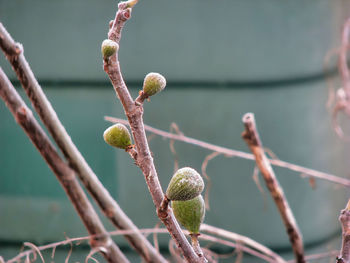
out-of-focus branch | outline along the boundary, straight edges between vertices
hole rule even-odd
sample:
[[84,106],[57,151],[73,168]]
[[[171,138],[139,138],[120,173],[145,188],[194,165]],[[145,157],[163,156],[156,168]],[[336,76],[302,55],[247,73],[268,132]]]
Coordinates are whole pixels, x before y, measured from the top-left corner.
[[256,250],[270,257],[277,263],[286,263],[286,261],[280,256],[271,250],[267,247],[255,241],[248,237],[231,232],[220,228],[205,224],[202,224],[200,230],[204,232],[205,232],[225,238],[230,239],[238,243],[240,243],[255,249]]
[[341,249],[340,254],[337,258],[337,263],[350,263],[350,198],[349,200],[346,207],[346,208],[341,211],[339,218],[342,228],[342,245]]
[[98,216],[78,182],[72,169],[61,159],[51,142],[34,117],[30,110],[23,101],[0,67],[0,95],[13,115],[16,121],[23,129],[27,135],[31,140],[56,176],[59,181],[66,192],[89,233],[96,236],[90,239],[91,248],[101,252],[108,262],[114,263],[119,262],[124,263],[129,262],[110,237],[100,220]]
[[349,45],[350,22],[350,19],[348,19],[345,23],[343,28],[341,44],[339,55],[339,58],[338,65],[342,79],[343,84],[344,86],[344,90],[346,94],[348,100],[350,100],[350,74],[349,69],[347,63],[347,52]]
[[[228,157],[237,157],[250,160],[255,160],[254,155],[249,153],[244,152],[219,146],[202,141],[182,135],[175,134],[171,133],[158,129],[152,127],[148,125],[144,125],[145,129],[150,132],[157,135],[174,140],[180,141],[217,152],[223,154]],[[301,166],[276,159],[267,159],[272,165],[288,169],[299,173],[305,175],[312,177],[329,181],[335,183],[350,187],[350,180],[336,176],[335,175],[322,172]],[[105,116],[105,120],[116,123],[116,122],[124,124],[129,125],[128,121],[123,119],[107,116]]]
[[87,163],[73,142],[62,124],[53,108],[43,92],[23,54],[23,50],[22,46],[14,41],[0,22],[0,46],[13,68],[39,116],[61,150],[71,166],[97,203],[103,212],[117,228],[127,230],[127,229],[134,230],[135,234],[125,236],[128,241],[147,262],[156,262],[161,263],[166,261],[154,248],[142,234],[137,232],[137,228],[119,206],[108,191],[103,185]]
[[[244,252],[256,257],[263,259],[268,262],[275,263],[287,263],[283,259],[268,248],[257,242],[247,237],[215,227],[205,224],[201,224],[201,230],[209,234],[200,234],[199,239],[208,241],[234,248],[238,248]],[[11,259],[8,260],[7,263],[14,263],[20,260],[21,258],[26,257],[39,251],[50,249],[55,249],[56,247],[74,243],[75,242],[80,243],[93,237],[91,236],[87,236],[83,237],[69,238],[62,241],[36,247],[35,249],[32,247],[27,250],[22,252]],[[165,228],[159,228],[155,228],[139,229],[139,231],[144,234],[165,234],[169,231]],[[123,235],[130,234],[134,234],[133,230],[118,230],[109,232],[111,236]],[[186,234],[189,235],[189,231],[185,231]],[[226,239],[233,240],[228,242]]]
[[248,113],[244,115],[242,120],[245,126],[245,130],[242,134],[242,136],[245,141],[255,157],[256,163],[274,200],[282,218],[284,224],[286,228],[294,252],[295,258],[297,263],[305,263],[304,252],[302,237],[291,209],[287,201],[282,188],[279,183],[275,175],[270,163],[265,154],[265,152],[259,137],[256,126],[254,115],[252,113]]
[[[108,75],[119,98],[123,106],[126,115],[129,121],[137,152],[136,164],[140,167],[144,176],[154,203],[157,209],[158,215],[166,227],[179,248],[180,248],[185,258],[189,262],[203,262],[204,258],[198,257],[189,243],[176,220],[171,208],[161,210],[161,204],[164,196],[149,148],[143,123],[143,100],[139,99],[136,103],[132,98],[126,86],[122,76],[118,59],[118,51],[109,58],[104,58],[104,70]],[[108,33],[108,38],[113,41],[119,44],[122,29],[125,23],[131,17],[131,7],[138,1],[134,0],[119,3],[114,21],[110,25],[110,29]]]
[[332,115],[333,127],[338,136],[343,139],[350,140],[350,136],[345,136],[343,131],[341,127],[338,123],[337,118],[338,113],[342,111],[349,117],[350,115],[350,74],[348,66],[347,56],[347,52],[349,48],[350,21],[349,18],[345,23],[343,27],[341,45],[339,51],[338,66],[342,81],[342,87],[337,90],[336,95],[336,99],[335,104]]

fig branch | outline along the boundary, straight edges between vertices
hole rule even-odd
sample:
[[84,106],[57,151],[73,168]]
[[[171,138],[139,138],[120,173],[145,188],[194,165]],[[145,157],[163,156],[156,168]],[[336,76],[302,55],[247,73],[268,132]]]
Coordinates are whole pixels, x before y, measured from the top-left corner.
[[337,263],[350,263],[350,199],[347,204],[346,208],[341,211],[339,218],[342,228],[342,245],[341,249],[340,254],[337,258]]
[[113,241],[104,227],[93,207],[84,192],[76,178],[74,172],[61,158],[45,133],[34,117],[31,111],[26,105],[10,82],[0,67],[0,95],[13,115],[16,121],[22,128],[40,153],[58,179],[72,203],[88,231],[90,235],[95,235],[90,240],[91,249],[98,251],[104,256],[107,262],[114,263],[118,262],[123,263],[129,262],[128,260]]
[[112,223],[116,227],[123,230],[134,230],[135,234],[131,235],[125,235],[125,237],[136,251],[148,262],[156,262],[161,263],[166,261],[154,248],[146,238],[141,233],[137,232],[137,228],[120,207],[100,181],[72,141],[69,135],[59,119],[51,104],[45,95],[34,75],[23,53],[23,48],[20,44],[15,42],[2,24],[0,22],[0,47],[3,51],[6,57],[11,64],[22,86],[32,103],[39,116],[69,163],[71,168],[75,171],[79,178],[101,209],[105,215]]
[[[150,74],[148,94],[144,94],[145,89],[141,92],[139,97],[134,101],[130,94],[128,89],[123,79],[118,59],[119,42],[121,37],[121,33],[125,23],[131,16],[132,7],[136,4],[137,0],[132,0],[119,3],[115,18],[110,24],[110,28],[108,34],[108,39],[116,43],[112,45],[108,48],[102,46],[103,59],[104,63],[104,69],[109,77],[117,95],[122,104],[130,125],[135,144],[136,155],[135,162],[142,171],[144,176],[154,203],[158,212],[165,195],[162,190],[150,151],[143,122],[143,105],[144,99],[151,95],[153,91],[159,92],[165,85],[165,79],[157,73]],[[200,258],[195,252],[185,236],[175,218],[171,208],[167,208],[163,214],[157,214],[168,230],[170,234],[188,262],[204,262],[204,257]],[[158,83],[154,91],[153,82]]]
[[246,113],[243,117],[242,121],[243,121],[245,128],[244,132],[242,134],[243,138],[254,155],[257,165],[274,200],[281,216],[291,243],[294,252],[295,258],[297,263],[305,263],[304,250],[302,236],[296,222],[295,218],[284,194],[283,190],[278,181],[276,177],[269,161],[267,158],[258,133],[257,130],[255,121],[254,114],[250,113]]

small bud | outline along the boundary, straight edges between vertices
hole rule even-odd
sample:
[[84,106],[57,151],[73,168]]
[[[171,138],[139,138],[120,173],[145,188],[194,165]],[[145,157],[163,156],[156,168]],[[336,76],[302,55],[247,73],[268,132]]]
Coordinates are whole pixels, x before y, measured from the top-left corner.
[[118,123],[114,125],[105,130],[105,131],[103,135],[105,142],[110,145],[118,148],[125,149],[131,145],[131,138],[130,134],[128,130],[123,124]]
[[144,93],[148,96],[151,96],[161,91],[165,88],[166,84],[166,80],[161,74],[152,72],[148,74],[145,77],[143,85],[143,89]]
[[198,196],[190,200],[184,201],[171,201],[171,205],[175,216],[178,222],[184,226],[191,234],[198,234],[199,232],[200,226],[204,219],[205,215],[205,203],[202,196],[198,194]]
[[202,178],[199,173],[195,170],[189,167],[185,167],[180,169],[174,174],[169,183],[166,193],[167,198],[170,200],[180,200],[182,201],[189,200],[201,194],[204,188],[204,183]]
[[109,39],[105,39],[102,43],[101,47],[101,51],[104,58],[107,58],[115,54],[119,48],[119,45],[114,41]]

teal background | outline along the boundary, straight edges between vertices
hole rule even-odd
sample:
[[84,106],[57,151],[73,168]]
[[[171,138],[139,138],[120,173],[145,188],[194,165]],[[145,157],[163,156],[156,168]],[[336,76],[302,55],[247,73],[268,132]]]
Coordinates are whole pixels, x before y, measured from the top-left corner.
[[[283,2],[272,0],[257,1],[161,0],[142,1],[134,8],[131,19],[124,28],[120,51],[121,68],[134,98],[142,85],[143,77],[150,71],[159,72],[167,78],[168,84],[165,90],[145,104],[145,123],[167,131],[173,121],[177,123],[184,134],[211,143],[244,151],[248,150],[240,135],[243,130],[241,118],[245,112],[254,112],[262,140],[280,159],[344,177],[349,175],[349,143],[339,140],[333,132],[330,113],[325,106],[328,96],[325,75],[335,76],[335,59],[327,71],[323,70],[323,60],[327,52],[339,44],[341,28],[350,9],[349,2],[340,0],[294,1]],[[77,1],[0,0],[0,20],[16,40],[23,43],[26,57],[62,122],[78,147],[99,178],[138,227],[154,227],[158,220],[142,174],[125,152],[113,149],[104,143],[102,133],[110,124],[102,119],[106,115],[124,118],[123,110],[102,67],[100,45],[107,33],[108,21],[115,16],[116,1]],[[86,235],[84,228],[56,179],[4,105],[0,102],[0,254],[7,258],[15,255],[24,241],[42,244],[63,239],[65,234],[71,237]],[[289,251],[289,242],[275,206],[265,189],[265,197],[259,191],[252,179],[254,165],[252,161],[220,156],[209,162],[207,171],[212,180],[210,207],[205,222],[251,237],[281,252]],[[340,228],[337,218],[349,195],[344,188],[328,182],[316,180],[316,189],[312,190],[307,179],[283,168],[274,168],[303,233],[308,253],[339,247]],[[165,189],[173,173],[174,158],[169,148],[169,141],[156,137],[149,142],[163,189]],[[175,146],[181,166],[190,166],[199,171],[203,160],[211,152],[176,141]],[[4,57],[0,54],[0,64],[11,79],[16,79]],[[166,250],[168,237],[163,235],[160,239],[161,248]],[[116,242],[127,252],[127,242],[117,237]],[[129,250],[128,255],[133,262],[138,261]],[[104,220],[109,231],[115,229]]]

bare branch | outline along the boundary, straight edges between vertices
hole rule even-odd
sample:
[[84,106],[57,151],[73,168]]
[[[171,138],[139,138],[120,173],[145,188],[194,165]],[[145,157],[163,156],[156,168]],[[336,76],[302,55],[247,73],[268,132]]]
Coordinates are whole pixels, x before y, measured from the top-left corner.
[[273,262],[282,263],[287,263],[284,259],[274,252],[267,247],[255,241],[248,237],[237,234],[220,228],[205,224],[202,224],[200,230],[205,232],[235,241],[248,246],[270,257],[275,261]]
[[73,171],[61,158],[45,133],[34,117],[30,110],[23,101],[0,67],[0,95],[13,115],[17,123],[21,126],[38,150],[56,176],[69,197],[79,215],[88,231],[92,235],[99,235],[94,238],[90,239],[90,244],[92,248],[97,247],[105,247],[105,252],[103,255],[107,261],[112,263],[119,262],[129,262],[125,256],[115,244],[109,236],[95,211],[77,180]]
[[255,157],[256,163],[274,200],[279,211],[286,228],[295,256],[297,263],[305,263],[304,252],[302,237],[291,209],[287,201],[282,188],[279,183],[270,164],[270,163],[265,154],[265,152],[259,137],[256,127],[255,119],[253,113],[248,113],[244,115],[242,120],[245,126],[245,130],[241,135],[254,155]]
[[[165,131],[154,128],[148,125],[144,125],[144,128],[148,131],[154,134],[167,138],[180,141],[213,151],[221,153],[228,157],[237,157],[250,160],[255,160],[253,154],[248,153],[215,145],[189,137],[182,135],[173,134]],[[285,168],[302,174],[320,179],[326,180],[331,182],[343,185],[350,188],[350,180],[336,176],[332,174],[322,172],[301,166],[280,160],[272,159],[268,159],[272,165]],[[105,120],[109,121],[114,123],[117,122],[127,125],[129,125],[128,121],[118,118],[113,117],[105,116]]]
[[[337,250],[333,250],[331,251],[325,252],[323,253],[313,254],[305,256],[305,258],[307,261],[316,260],[320,259],[325,258],[335,257],[340,252]],[[294,260],[290,260],[286,262],[289,263],[293,263],[296,261]],[[329,262],[333,262],[333,260],[332,260]]]
[[[244,252],[256,257],[261,258],[269,262],[282,263],[287,263],[283,259],[268,248],[257,242],[247,237],[215,227],[205,224],[201,224],[201,230],[210,234],[202,234],[198,237],[202,240],[213,242],[234,248],[238,247]],[[89,239],[95,236],[86,236],[84,237],[72,238],[57,242],[37,247],[40,251],[58,247],[64,245],[71,244],[74,242],[81,242]],[[157,228],[157,226],[154,228],[139,229],[140,233],[149,234],[151,233],[156,234],[167,234],[168,230],[164,228]],[[30,248],[32,249],[22,252],[15,257],[7,261],[7,263],[13,263],[18,261],[22,258],[30,255],[35,252],[34,248]],[[131,230],[117,230],[108,233],[112,236],[122,235],[129,234],[136,234]],[[235,241],[236,243],[221,239],[214,236],[217,236]],[[188,231],[184,232],[189,235]]]
[[[119,98],[123,106],[126,115],[129,121],[132,133],[135,143],[137,151],[137,158],[134,162],[139,166],[143,173],[153,200],[158,212],[158,216],[167,228],[172,237],[188,262],[202,262],[202,259],[198,257],[191,246],[183,233],[174,216],[170,207],[164,212],[159,210],[161,204],[164,198],[164,194],[161,187],[151,154],[147,140],[143,123],[143,100],[139,100],[135,103],[130,94],[126,86],[122,76],[118,59],[118,51],[116,54],[104,60],[104,70],[108,75]],[[122,29],[126,21],[130,18],[131,8],[129,4],[131,1],[119,3],[115,19],[108,33],[108,38],[118,43],[119,44]]]
[[350,198],[349,200],[346,207],[346,208],[341,211],[339,219],[340,222],[342,227],[342,245],[341,249],[340,254],[337,258],[337,263],[350,263]]
[[347,63],[347,51],[349,44],[350,23],[350,19],[348,19],[344,25],[342,35],[341,47],[340,48],[338,65],[341,75],[344,88],[347,98],[348,99],[350,99],[350,75]]
[[136,234],[129,236],[125,236],[128,241],[147,262],[165,263],[166,261],[154,248],[144,236],[136,232],[137,228],[119,206],[108,191],[99,180],[73,142],[62,124],[53,108],[43,92],[23,54],[23,49],[21,45],[15,42],[0,22],[0,46],[4,52],[7,58],[10,62],[22,85],[38,114],[71,166],[79,177],[91,195],[97,203],[103,212],[117,228],[125,230],[135,230]]

